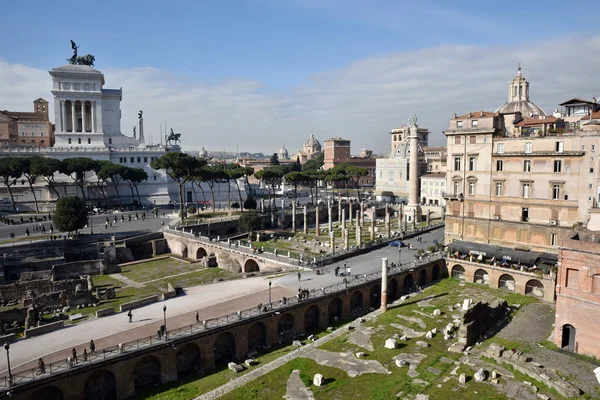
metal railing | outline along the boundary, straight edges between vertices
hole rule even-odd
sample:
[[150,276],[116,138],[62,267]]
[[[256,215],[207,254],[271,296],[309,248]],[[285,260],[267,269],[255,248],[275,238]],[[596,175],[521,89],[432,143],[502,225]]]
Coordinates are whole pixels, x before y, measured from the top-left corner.
[[[71,363],[67,360],[54,362],[47,364],[45,373],[41,373],[37,368],[33,368],[12,373],[12,383],[7,375],[0,377],[0,389],[27,383],[36,380],[111,358],[117,357],[121,354],[159,345],[174,339],[186,337],[201,332],[229,325],[234,323],[278,310],[287,310],[299,303],[337,293],[374,281],[381,279],[381,271],[375,273],[351,276],[347,278],[345,282],[311,290],[304,297],[294,296],[269,303],[260,305],[233,313],[203,321],[166,332],[166,339],[158,339],[152,336],[138,339],[107,348],[98,353],[90,354],[87,360],[76,363]],[[419,259],[406,264],[396,266],[389,269],[388,276],[399,274],[425,264],[443,259],[445,254],[441,251],[424,255]]]

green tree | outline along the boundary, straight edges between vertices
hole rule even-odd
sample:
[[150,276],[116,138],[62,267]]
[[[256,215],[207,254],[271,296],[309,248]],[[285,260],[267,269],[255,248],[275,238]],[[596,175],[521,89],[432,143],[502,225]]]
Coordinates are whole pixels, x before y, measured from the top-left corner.
[[100,172],[104,169],[109,165],[114,165],[109,161],[101,160],[96,162],[94,166],[94,170],[97,180],[96,184],[98,188],[101,192],[107,205],[111,203],[107,195],[107,191],[105,189],[111,177],[105,175]]
[[184,202],[184,195],[183,195],[185,183],[192,179],[197,169],[206,164],[206,160],[196,158],[184,153],[170,152],[152,161],[150,165],[154,169],[158,170],[162,169],[166,171],[167,175],[179,185],[179,202],[181,221],[183,223],[185,217]]
[[22,176],[24,171],[26,162],[24,158],[18,157],[4,157],[0,159],[0,176],[4,184],[7,188],[13,209],[13,211],[17,211],[15,202],[11,187],[16,184],[18,178]]
[[250,167],[242,167],[239,169],[241,169],[243,173],[243,177],[245,181],[245,183],[248,189],[249,196],[253,196],[252,188],[251,187],[249,181],[249,177],[253,175],[254,173],[254,168]]
[[275,191],[275,186],[281,184],[282,179],[284,175],[283,171],[277,166],[272,167],[268,167],[255,173],[255,177],[260,180],[269,187],[268,193],[269,195],[269,201],[271,201],[271,196]]
[[369,175],[368,169],[354,165],[347,165],[346,170],[347,175],[350,179],[350,182],[354,184],[355,188],[356,188],[359,202],[361,198],[360,185],[360,180],[364,177]]
[[79,157],[72,158],[68,158],[62,161],[60,172],[71,177],[74,181],[81,191],[82,197],[85,202],[86,198],[85,189],[86,173],[95,170],[98,163],[98,161],[89,158]]
[[68,232],[76,232],[87,224],[88,218],[85,200],[76,196],[58,199],[55,212],[53,218],[53,222],[59,231]]
[[275,166],[280,165],[280,163],[279,158],[277,153],[273,153],[271,157],[270,158],[270,164],[271,166]]
[[249,212],[244,214],[240,216],[239,221],[239,226],[242,231],[247,232],[251,232],[259,230],[264,229],[264,222],[262,218],[258,213],[254,211]]
[[235,182],[238,192],[238,198],[239,204],[241,205],[241,209],[242,213],[244,209],[243,206],[243,201],[239,184],[239,179],[243,178],[245,173],[244,168],[242,168],[238,166],[238,167],[233,169],[229,169],[227,172],[229,176],[229,178]]
[[205,166],[204,169],[204,173],[211,192],[212,204],[212,211],[215,212],[215,203],[214,190],[217,184],[221,182],[227,178],[227,175],[224,169],[220,166]]
[[61,197],[55,185],[55,173],[62,169],[62,161],[57,159],[41,157],[33,157],[30,161],[30,171],[32,174],[42,178],[47,184],[49,190],[55,193],[58,199]]
[[325,155],[321,154],[316,158],[308,160],[307,161],[303,166],[302,164],[302,171],[306,172],[307,171],[314,171],[319,170],[323,167],[324,161],[324,156]]
[[252,195],[248,195],[245,201],[243,206],[247,209],[250,210],[255,210],[257,207],[257,203],[253,196]]
[[36,210],[39,214],[39,207],[37,198],[36,193],[33,186],[38,177],[32,170],[31,165],[34,159],[42,157],[36,156],[29,158],[24,158],[23,169],[23,175],[26,179],[29,185],[31,192],[33,196]]
[[293,171],[295,172],[290,172],[285,175],[285,181],[290,184],[294,187],[294,201],[297,201],[297,190],[299,185],[301,185],[306,182],[306,176],[301,172]]
[[120,195],[118,188],[119,184],[123,180],[123,176],[127,167],[119,164],[107,163],[109,164],[102,164],[100,170],[96,173],[98,178],[106,182],[106,181],[110,180],[117,194],[117,198],[120,206],[121,202]]
[[138,185],[142,182],[148,179],[148,175],[144,169],[140,168],[127,168],[122,176],[123,180],[127,181],[130,187],[131,192],[132,196],[132,201],[135,202],[134,189],[137,195],[138,201],[141,205],[141,201],[138,188]]

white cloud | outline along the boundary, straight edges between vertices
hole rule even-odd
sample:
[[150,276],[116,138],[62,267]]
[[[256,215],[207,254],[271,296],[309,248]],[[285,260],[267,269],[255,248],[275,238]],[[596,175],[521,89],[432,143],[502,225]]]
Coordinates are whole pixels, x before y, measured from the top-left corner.
[[[600,37],[570,37],[553,41],[529,44],[518,47],[442,46],[369,58],[357,61],[343,68],[310,76],[300,85],[282,90],[271,90],[265,82],[248,79],[236,79],[220,82],[199,82],[187,77],[149,67],[124,70],[103,69],[108,88],[124,87],[122,129],[128,135],[137,120],[137,110],[144,110],[146,136],[158,141],[160,123],[167,120],[168,126],[181,133],[185,148],[235,151],[237,144],[240,150],[274,152],[283,144],[292,152],[296,151],[312,131],[321,140],[335,136],[353,139],[353,153],[358,153],[363,146],[383,153],[389,151],[389,130],[402,124],[415,113],[419,116],[419,124],[432,129],[431,145],[440,145],[446,141],[441,133],[453,112],[462,113],[483,109],[492,111],[506,101],[508,83],[515,74],[517,62],[522,62],[524,75],[531,80],[531,99],[550,113],[559,103],[572,97],[589,98],[600,95],[595,66],[600,65]],[[46,71],[0,61],[0,109],[31,110],[31,101],[40,96],[50,100],[51,79]]]

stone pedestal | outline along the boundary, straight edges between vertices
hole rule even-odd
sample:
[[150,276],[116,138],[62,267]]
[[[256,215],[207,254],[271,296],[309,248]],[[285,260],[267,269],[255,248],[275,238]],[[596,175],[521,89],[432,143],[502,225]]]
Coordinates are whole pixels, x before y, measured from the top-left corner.
[[386,258],[382,258],[381,281],[381,302],[380,309],[384,311],[387,309],[387,283],[388,259]]
[[308,229],[307,212],[307,208],[306,204],[303,208],[303,233],[306,234],[308,233]]
[[320,234],[320,221],[319,214],[320,208],[318,205],[315,210],[316,218],[316,224],[315,222],[316,228],[316,235],[319,236]]
[[295,233],[296,231],[296,205],[294,201],[292,204],[292,233]]
[[345,229],[343,230],[344,242],[344,250],[348,250],[349,246],[349,233],[347,229]]

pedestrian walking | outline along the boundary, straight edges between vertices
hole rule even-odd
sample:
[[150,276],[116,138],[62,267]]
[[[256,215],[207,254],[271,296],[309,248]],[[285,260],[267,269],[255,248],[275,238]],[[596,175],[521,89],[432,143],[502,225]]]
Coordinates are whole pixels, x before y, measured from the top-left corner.
[[75,348],[73,348],[72,351],[72,359],[75,365],[76,364],[78,363],[77,355],[77,352]]
[[96,354],[95,349],[95,344],[93,340],[94,339],[90,340],[89,349],[90,347],[90,355],[92,355]]
[[128,222],[131,222],[132,217],[130,216],[132,215],[128,215]]
[[133,322],[132,321],[132,317],[133,315],[131,310],[130,309],[127,315],[129,318],[129,323]]
[[86,362],[87,362],[88,356],[87,349],[84,348],[83,355],[83,361]]
[[158,340],[161,340],[162,338],[162,332],[159,328],[157,331],[157,336]]
[[299,272],[297,273],[298,279],[299,282],[301,279],[301,273]]
[[42,358],[39,358],[38,361],[38,375],[40,374],[44,374],[45,372],[45,364]]
[[200,321],[199,317],[199,313],[197,310],[195,313],[196,323],[199,323]]

